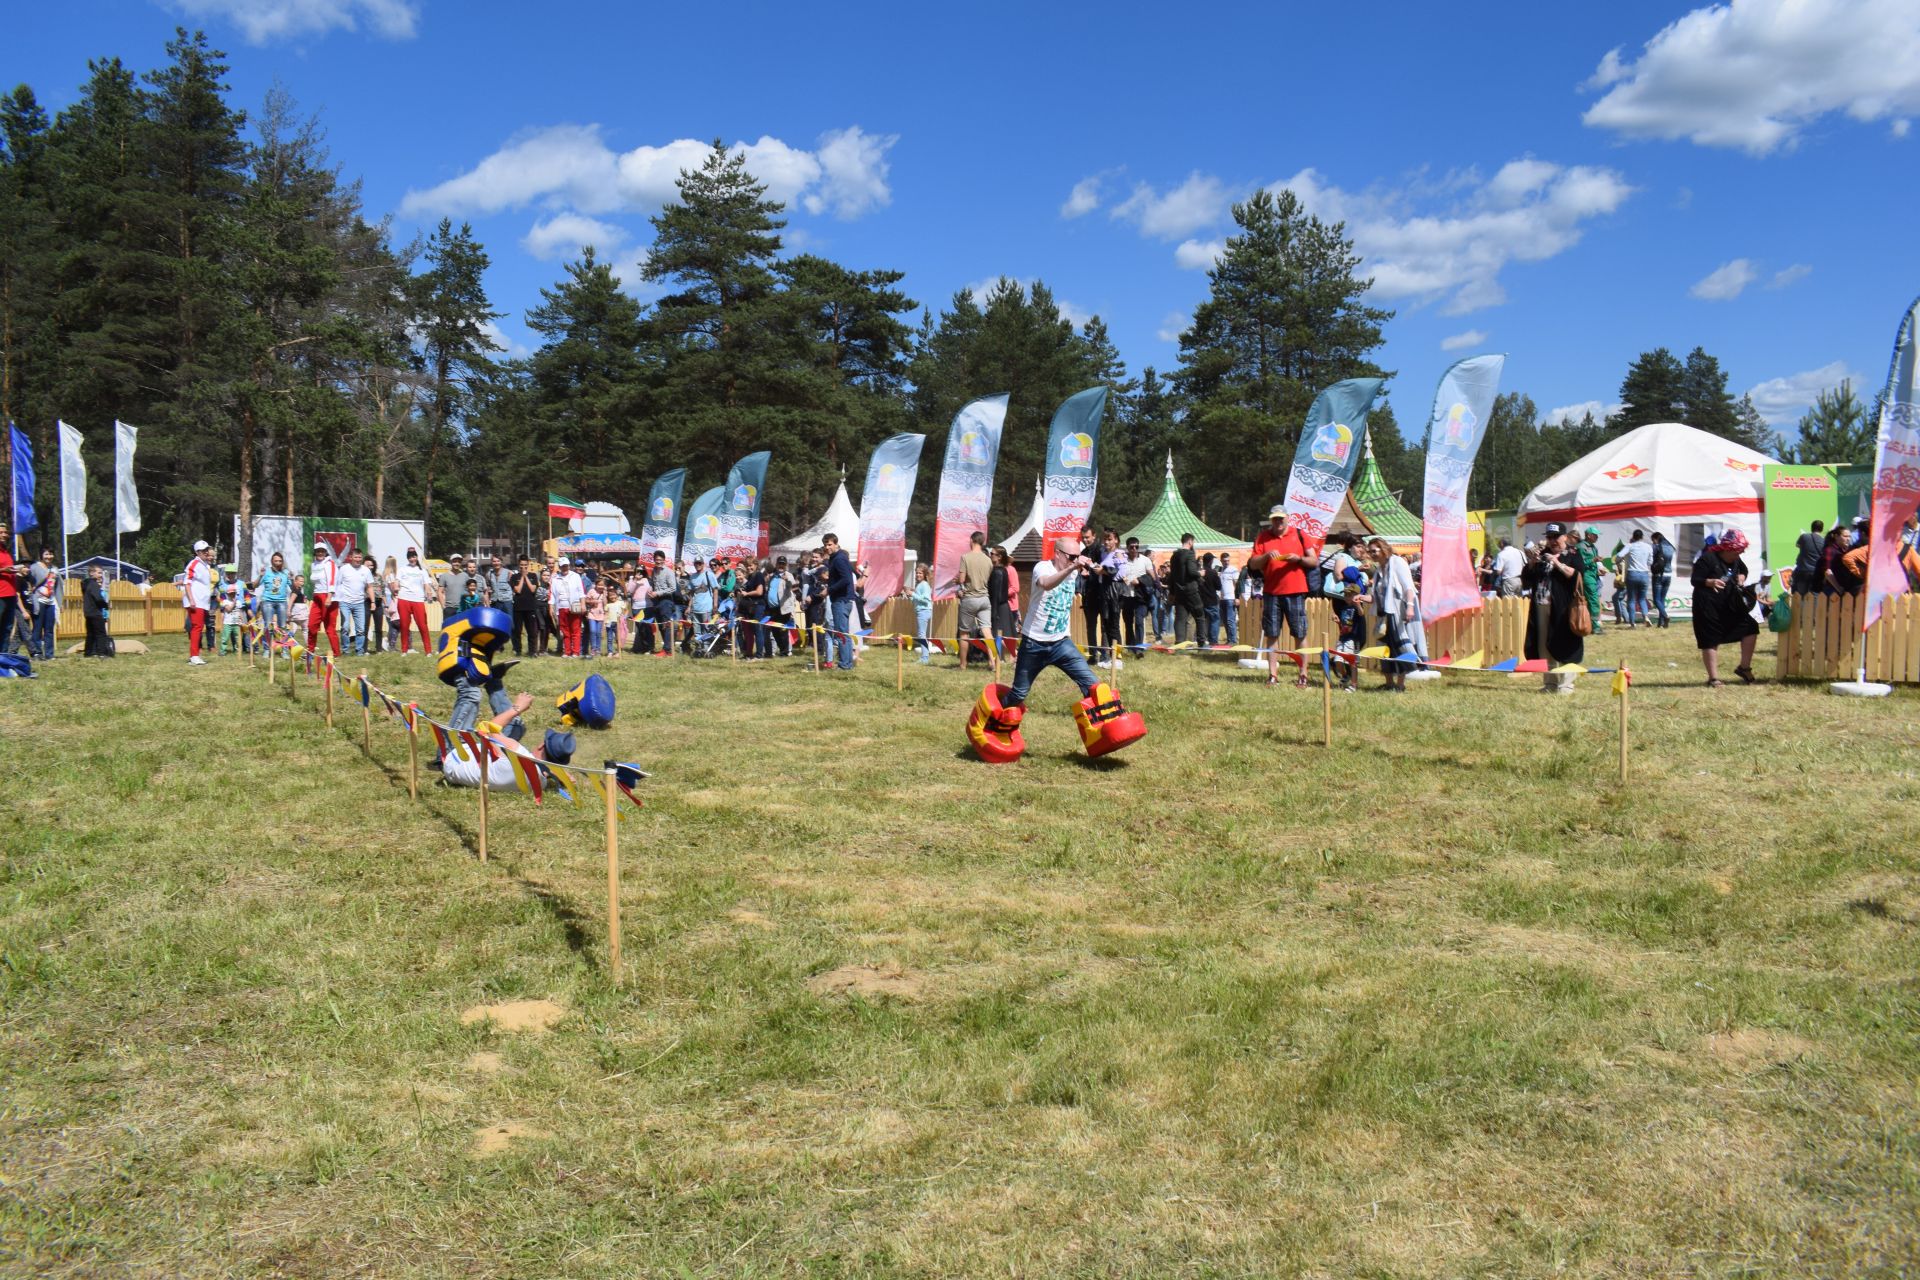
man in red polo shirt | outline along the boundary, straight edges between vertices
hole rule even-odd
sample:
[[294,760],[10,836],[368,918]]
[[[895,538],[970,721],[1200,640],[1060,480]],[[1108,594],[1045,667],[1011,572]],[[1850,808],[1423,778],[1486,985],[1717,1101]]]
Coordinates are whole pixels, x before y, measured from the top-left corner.
[[[1257,535],[1248,568],[1263,575],[1263,629],[1269,672],[1268,686],[1279,685],[1280,640],[1283,614],[1297,650],[1307,635],[1307,570],[1317,549],[1286,517],[1285,505],[1276,505],[1269,511],[1269,524]],[[1307,688],[1303,665],[1295,687]]]

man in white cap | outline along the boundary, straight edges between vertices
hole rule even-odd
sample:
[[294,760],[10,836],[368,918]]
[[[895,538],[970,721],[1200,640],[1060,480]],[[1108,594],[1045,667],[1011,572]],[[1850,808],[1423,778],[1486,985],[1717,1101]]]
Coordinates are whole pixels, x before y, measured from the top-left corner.
[[200,653],[208,612],[212,605],[213,583],[212,567],[213,550],[205,540],[197,540],[193,545],[193,554],[185,567],[181,580],[182,604],[187,616],[190,655],[187,662],[191,665],[206,665]]
[[339,612],[335,597],[338,589],[339,567],[332,556],[330,547],[324,541],[316,540],[313,549],[313,567],[309,582],[310,594],[307,640],[308,649],[314,649],[322,626],[328,637],[332,655],[337,658],[341,652],[338,634]]
[[562,654],[566,657],[582,657],[581,635],[585,609],[585,589],[578,574],[573,571],[569,558],[562,555],[557,562],[557,570],[550,585],[550,606],[562,637]]
[[[1262,574],[1262,629],[1267,655],[1269,686],[1279,685],[1280,640],[1283,620],[1297,650],[1307,635],[1307,572],[1318,550],[1288,518],[1283,503],[1270,508],[1268,525],[1257,534],[1247,569]],[[1308,687],[1303,664],[1295,686]]]

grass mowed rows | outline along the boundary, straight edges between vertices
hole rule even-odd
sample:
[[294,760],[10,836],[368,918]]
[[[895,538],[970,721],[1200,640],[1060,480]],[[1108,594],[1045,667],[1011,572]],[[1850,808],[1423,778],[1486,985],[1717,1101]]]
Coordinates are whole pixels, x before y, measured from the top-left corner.
[[[1335,749],[1319,746],[1319,699],[1195,659],[1147,658],[1121,676],[1150,737],[1102,764],[1079,755],[1063,677],[1042,677],[1023,762],[994,770],[968,758],[960,730],[979,675],[912,665],[900,696],[888,653],[846,678],[784,664],[602,663],[621,700],[615,728],[582,738],[581,760],[637,759],[656,773],[623,830],[626,984],[607,974],[599,814],[499,797],[485,866],[473,858],[476,794],[437,787],[408,802],[404,735],[381,721],[363,758],[358,705],[343,696],[330,734],[306,679],[297,702],[231,660],[191,671],[168,641],[150,659],[56,663],[42,680],[0,686],[0,734],[14,768],[0,831],[0,1266],[15,1274],[474,1276],[1858,1275],[1920,1268],[1919,701],[1847,702],[1808,686],[1706,691],[1679,630],[1604,637],[1594,656],[1635,664],[1633,784],[1613,784],[1615,706],[1598,677],[1564,700],[1491,676],[1337,699]],[[448,699],[420,661],[371,658],[375,682],[444,714]],[[514,674],[547,707],[580,666],[537,660]]]

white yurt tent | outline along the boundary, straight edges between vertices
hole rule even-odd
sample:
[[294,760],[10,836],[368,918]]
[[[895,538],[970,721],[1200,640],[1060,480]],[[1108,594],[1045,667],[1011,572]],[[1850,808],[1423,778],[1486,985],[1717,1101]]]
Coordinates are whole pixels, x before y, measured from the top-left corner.
[[1661,533],[1676,547],[1672,598],[1691,598],[1688,574],[1707,537],[1737,526],[1751,543],[1746,557],[1757,578],[1764,574],[1763,467],[1778,460],[1724,438],[1677,422],[1641,426],[1606,444],[1546,479],[1523,499],[1518,512],[1523,537],[1537,541],[1548,522],[1567,523],[1576,534],[1595,526],[1603,556],[1629,539],[1635,529]]
[[825,514],[813,526],[771,547],[770,554],[774,557],[786,556],[791,560],[819,549],[825,536],[829,533],[837,535],[842,549],[852,557],[858,557],[859,516],[848,495],[843,476],[836,493]]

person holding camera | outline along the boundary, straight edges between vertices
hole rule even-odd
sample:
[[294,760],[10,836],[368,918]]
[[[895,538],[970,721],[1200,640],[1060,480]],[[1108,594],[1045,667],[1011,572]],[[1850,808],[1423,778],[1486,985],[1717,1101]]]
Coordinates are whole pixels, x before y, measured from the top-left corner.
[[[1584,637],[1573,629],[1572,620],[1576,599],[1585,600],[1581,561],[1568,544],[1565,527],[1557,523],[1548,524],[1538,558],[1525,567],[1521,580],[1531,599],[1525,653],[1528,660],[1548,659],[1551,665],[1584,662]],[[1573,693],[1573,675],[1548,671],[1543,678],[1543,692],[1567,694]]]
[[1025,618],[1011,688],[1001,704],[1008,709],[1023,706],[1035,677],[1047,667],[1059,667],[1078,687],[1083,698],[1092,692],[1098,677],[1070,636],[1071,617],[1079,575],[1093,572],[1096,564],[1083,553],[1082,545],[1076,538],[1064,537],[1055,542],[1052,560],[1033,569],[1033,586],[1036,596]]

